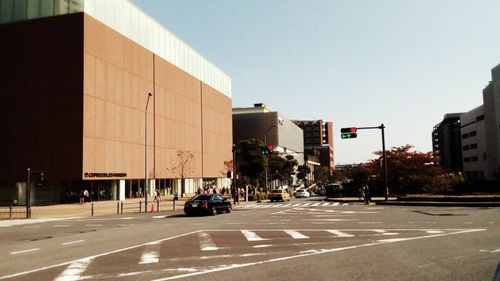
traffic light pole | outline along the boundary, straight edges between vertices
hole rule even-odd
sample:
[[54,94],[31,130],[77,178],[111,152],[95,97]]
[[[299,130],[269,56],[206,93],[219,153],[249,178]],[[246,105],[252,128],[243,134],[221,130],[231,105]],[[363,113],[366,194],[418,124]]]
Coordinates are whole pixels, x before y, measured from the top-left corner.
[[384,190],[385,199],[387,202],[388,198],[389,192],[388,182],[388,178],[387,163],[386,159],[385,140],[385,135],[384,131],[385,127],[383,123],[379,126],[369,127],[356,127],[357,130],[370,129],[381,129],[382,137],[382,149],[383,157],[382,155],[383,160],[383,164]]
[[388,185],[388,180],[387,163],[386,159],[385,140],[385,136],[384,131],[385,127],[383,123],[379,128],[380,128],[382,133],[382,139],[383,157],[383,163],[384,175],[385,193],[385,201],[388,201],[389,190]]

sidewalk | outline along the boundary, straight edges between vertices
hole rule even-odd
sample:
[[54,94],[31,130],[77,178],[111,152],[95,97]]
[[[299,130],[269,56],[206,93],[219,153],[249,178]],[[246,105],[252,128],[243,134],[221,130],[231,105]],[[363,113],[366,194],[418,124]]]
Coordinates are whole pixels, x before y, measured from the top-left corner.
[[[133,198],[122,201],[116,201],[112,200],[106,201],[96,201],[83,204],[76,203],[68,204],[59,204],[43,206],[31,206],[31,219],[63,218],[101,216],[122,214],[122,204],[123,206],[123,215],[144,213],[144,198]],[[160,214],[163,213],[174,212],[174,205],[173,196],[163,196],[159,204],[159,213],[158,210],[158,205],[154,198],[148,198],[148,202],[147,213],[151,212]],[[21,219],[26,219],[26,206],[15,206],[13,209],[12,220]],[[185,203],[192,196],[188,196],[175,201],[175,212],[182,211]],[[0,220],[9,220],[9,207],[0,207]],[[238,206],[245,203],[240,197],[240,202]]]
[[[122,203],[123,205],[123,214],[144,213],[144,198],[134,198],[130,199],[127,199],[121,202],[112,200],[106,201],[96,201],[83,204],[77,203],[40,206],[31,206],[31,219],[46,218],[57,218],[80,217],[115,215],[122,212]],[[160,212],[173,211],[173,196],[164,196],[159,204],[159,208]],[[15,206],[13,209],[12,219],[22,219],[26,218],[26,206]],[[157,212],[158,210],[158,205],[154,198],[148,198],[148,212],[152,211]],[[9,207],[0,207],[0,219],[2,220],[9,219]],[[187,197],[183,197],[175,202],[175,210],[182,210]]]

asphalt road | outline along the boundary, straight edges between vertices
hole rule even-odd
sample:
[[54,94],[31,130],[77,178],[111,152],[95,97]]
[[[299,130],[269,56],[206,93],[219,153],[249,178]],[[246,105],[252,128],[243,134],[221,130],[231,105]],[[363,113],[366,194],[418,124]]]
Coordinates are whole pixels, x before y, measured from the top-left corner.
[[128,216],[70,219],[16,225],[4,223],[0,225],[0,251],[2,258],[0,265],[0,280],[223,280],[492,280],[500,257],[500,208],[418,207],[382,206],[326,202],[313,198],[281,203],[252,203],[234,208],[233,212],[212,217],[187,217],[183,215],[139,214]]

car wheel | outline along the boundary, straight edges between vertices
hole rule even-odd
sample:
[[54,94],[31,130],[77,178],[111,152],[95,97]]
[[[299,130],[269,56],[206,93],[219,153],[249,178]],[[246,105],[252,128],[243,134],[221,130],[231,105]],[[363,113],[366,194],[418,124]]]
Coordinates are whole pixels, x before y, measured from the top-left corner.
[[210,215],[217,215],[217,210],[215,206],[212,206],[210,210]]
[[228,206],[226,210],[226,213],[231,213],[231,211],[232,211],[230,206]]

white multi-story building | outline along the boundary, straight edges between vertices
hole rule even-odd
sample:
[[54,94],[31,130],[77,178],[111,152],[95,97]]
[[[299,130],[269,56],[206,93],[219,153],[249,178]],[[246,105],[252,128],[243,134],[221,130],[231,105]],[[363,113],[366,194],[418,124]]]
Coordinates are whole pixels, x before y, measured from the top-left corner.
[[461,132],[462,144],[463,166],[464,173],[467,179],[474,180],[493,180],[500,177],[500,64],[492,69],[492,79],[483,91],[483,105],[476,108],[462,115],[461,116]]

